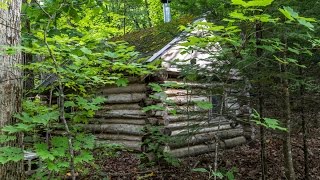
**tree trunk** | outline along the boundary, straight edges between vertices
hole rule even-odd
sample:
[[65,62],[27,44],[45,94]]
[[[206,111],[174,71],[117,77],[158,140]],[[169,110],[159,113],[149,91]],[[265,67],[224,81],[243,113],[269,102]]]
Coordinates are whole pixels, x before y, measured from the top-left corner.
[[[265,128],[262,126],[260,126],[260,152],[261,166],[262,180],[266,180],[267,178],[267,172],[266,153],[266,147]],[[261,78],[258,82],[259,106],[260,122],[261,120],[263,124],[263,106],[264,102],[263,95],[263,88],[261,82]],[[262,32],[262,24],[261,22],[257,22],[256,27],[256,44],[257,46],[261,46]],[[262,48],[257,48],[256,50],[256,54],[259,60],[260,57],[261,58],[263,52]],[[258,62],[257,67],[259,71],[261,71],[262,65],[260,62]]]
[[[308,149],[307,140],[308,136],[307,131],[307,125],[305,116],[305,112],[304,108],[305,104],[305,97],[304,99],[305,93],[305,88],[303,84],[300,84],[300,114],[302,123],[303,143],[304,161],[304,178],[305,180],[309,180],[309,168],[308,163],[309,165],[308,156]],[[299,67],[299,72],[301,77],[304,78],[303,71],[301,67]]]
[[[15,119],[11,116],[20,111],[21,107],[22,89],[22,74],[20,70],[16,68],[16,65],[22,63],[22,58],[20,53],[17,53],[13,55],[0,55],[0,128],[6,125],[15,123]],[[18,46],[20,43],[20,21],[21,1],[17,0],[5,1],[1,0],[0,2],[5,3],[8,5],[6,8],[0,8],[0,46]],[[1,180],[19,180],[24,178],[23,162],[19,162],[17,163],[9,163],[4,165],[0,165],[0,174]],[[9,144],[1,144],[1,146],[6,145],[13,145],[20,146],[19,142],[11,143]],[[0,51],[4,52],[2,48]]]
[[290,98],[289,85],[288,78],[288,74],[286,65],[283,65],[283,72],[285,76],[283,80],[283,84],[284,102],[284,115],[285,113],[284,120],[284,125],[287,130],[284,134],[283,143],[283,152],[284,156],[285,172],[286,178],[289,180],[295,180],[295,173],[293,165],[292,151],[291,142],[291,135],[290,137],[291,131],[291,117]]

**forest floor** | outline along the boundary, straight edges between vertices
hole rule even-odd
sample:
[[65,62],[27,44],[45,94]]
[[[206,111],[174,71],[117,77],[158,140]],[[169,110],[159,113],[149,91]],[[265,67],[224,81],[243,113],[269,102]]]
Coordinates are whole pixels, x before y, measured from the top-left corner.
[[[126,151],[119,151],[115,157],[99,158],[96,163],[101,168],[99,173],[93,171],[84,179],[106,179],[115,180],[152,179],[175,180],[189,180],[208,179],[208,174],[201,172],[194,172],[190,169],[197,168],[206,168],[214,166],[214,153],[201,155],[194,157],[183,158],[179,167],[165,166],[160,166],[146,167],[141,164],[137,155]],[[238,172],[234,172],[235,179],[242,180],[254,180],[261,179],[260,164],[260,146],[258,141],[252,143],[249,145],[245,145],[227,150],[222,150],[219,154],[219,168],[229,170],[236,168]],[[267,157],[268,179],[276,180],[281,179],[285,179],[284,174],[282,147],[281,139],[276,138],[268,134],[267,139]],[[320,180],[320,129],[313,129],[309,134],[308,140],[309,152],[309,162],[310,180]],[[304,179],[304,166],[302,134],[297,133],[292,137],[293,155],[294,163],[297,179]]]

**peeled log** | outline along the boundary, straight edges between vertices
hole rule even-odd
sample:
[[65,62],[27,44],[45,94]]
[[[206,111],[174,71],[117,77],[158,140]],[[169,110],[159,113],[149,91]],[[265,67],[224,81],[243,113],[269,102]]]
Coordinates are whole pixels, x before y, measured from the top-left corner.
[[141,110],[118,110],[102,111],[100,110],[96,112],[95,117],[112,118],[133,118],[142,119],[146,118],[146,113]]
[[142,142],[142,136],[125,135],[122,134],[98,134],[94,135],[99,139],[110,140],[116,140],[116,141],[120,140],[133,141],[137,141]]
[[146,99],[146,93],[134,93],[126,94],[122,93],[124,94],[111,94],[107,95],[107,99],[106,103],[109,104],[118,103],[116,104],[125,103],[136,103],[141,101],[145,99]]
[[138,135],[143,135],[144,133],[142,131],[144,127],[143,125],[139,125],[121,124],[107,124],[109,125],[103,124],[102,125],[96,124],[88,124],[84,125],[78,125],[81,127],[85,130],[87,130],[93,132],[100,132],[114,134],[119,134]]
[[146,92],[147,90],[146,84],[129,84],[128,86],[120,87],[106,87],[104,88],[99,90],[98,93],[102,95],[116,94],[127,93],[139,93]]
[[146,123],[147,122],[143,119],[118,119],[112,118],[114,119],[108,119],[100,118],[98,119],[91,119],[90,122],[94,122],[92,123],[99,122],[101,124],[126,124],[141,125],[145,125]]
[[133,141],[117,140],[99,140],[95,142],[97,143],[95,144],[117,144],[122,145],[127,148],[132,150],[141,151],[141,141]]

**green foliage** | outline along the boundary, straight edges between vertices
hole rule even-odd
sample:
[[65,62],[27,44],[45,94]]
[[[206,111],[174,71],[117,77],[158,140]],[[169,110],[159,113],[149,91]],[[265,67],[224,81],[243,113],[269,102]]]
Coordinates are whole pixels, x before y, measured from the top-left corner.
[[[38,95],[32,100],[23,101],[23,111],[14,116],[19,122],[15,124],[1,128],[0,144],[16,140],[14,135],[24,133],[24,146],[27,151],[35,151],[42,163],[34,177],[45,178],[49,177],[58,179],[71,170],[81,173],[85,173],[87,167],[84,165],[93,163],[93,151],[95,143],[95,136],[82,133],[78,125],[88,123],[88,119],[93,117],[95,113],[106,100],[104,97],[100,97],[95,94],[96,89],[106,85],[113,84],[120,86],[126,86],[128,82],[127,76],[143,76],[149,74],[155,67],[151,65],[142,65],[135,48],[124,42],[110,42],[110,37],[123,34],[122,27],[122,21],[125,16],[121,11],[110,11],[111,2],[104,1],[78,1],[68,0],[64,1],[42,1],[40,5],[35,1],[24,3],[22,13],[25,14],[22,27],[23,46],[18,49],[7,48],[6,53],[12,53],[21,49],[33,59],[27,59],[28,63],[21,68],[27,72],[32,72],[36,88],[28,90],[25,94],[32,95]],[[9,146],[5,146],[0,148],[0,164],[23,159],[23,151]],[[40,134],[46,133],[45,138]],[[131,3],[143,3],[131,1]],[[132,28],[126,26],[127,30]]]
[[0,165],[3,164],[7,163],[11,161],[16,162],[23,160],[23,152],[21,148],[19,148],[8,146],[3,146],[5,147],[0,147]]
[[151,160],[151,163],[159,163],[164,160],[167,163],[174,166],[179,166],[179,160],[173,156],[168,152],[166,152],[165,147],[165,145],[169,143],[171,141],[171,137],[162,133],[161,131],[162,127],[160,126],[156,126],[150,125],[145,128],[145,130],[148,134],[147,138],[146,138],[142,144],[142,146],[148,147],[142,156],[142,158],[147,158],[147,153],[151,153],[153,154],[155,158],[154,160],[150,159],[148,160]]
[[309,30],[314,31],[314,27],[311,23],[311,22],[315,22],[317,21],[313,18],[308,18],[299,16],[297,12],[296,12],[290,7],[286,7],[286,6],[282,8],[279,8],[279,11],[287,18],[291,21],[295,21],[296,20],[299,24],[304,26],[308,28]]
[[233,167],[233,168],[227,171],[222,170],[220,171],[215,172],[212,168],[213,167],[209,166],[209,169],[203,168],[196,168],[192,169],[192,171],[197,172],[203,173],[207,173],[208,175],[208,179],[213,179],[211,178],[216,177],[220,179],[224,179],[224,178],[229,180],[233,180],[235,179],[234,174],[234,173],[238,171],[237,168]]
[[274,0],[258,0],[246,1],[248,2],[241,0],[231,0],[232,2],[232,4],[236,5],[240,5],[247,8],[250,7],[262,7],[270,5]]
[[255,120],[251,120],[254,122],[258,125],[265,126],[263,127],[269,128],[274,130],[287,131],[287,129],[280,126],[279,121],[279,120],[273,118],[269,118],[265,117],[266,118],[261,118],[260,114],[254,109],[253,110],[253,114],[250,116]]
[[199,101],[194,102],[196,103],[196,106],[200,108],[205,110],[209,110],[213,108],[213,104],[211,102]]

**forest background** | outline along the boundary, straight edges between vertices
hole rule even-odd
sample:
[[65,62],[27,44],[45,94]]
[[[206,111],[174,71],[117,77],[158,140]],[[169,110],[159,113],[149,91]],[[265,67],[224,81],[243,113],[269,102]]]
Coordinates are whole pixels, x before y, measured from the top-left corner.
[[[283,174],[278,175],[290,179],[312,179],[320,176],[310,172],[310,154],[315,154],[308,147],[309,134],[319,127],[319,47],[320,43],[318,22],[320,5],[319,0],[301,1],[284,1],[262,0],[245,1],[239,0],[174,0],[170,3],[173,22],[163,24],[162,5],[161,0],[50,0],[26,0],[22,2],[15,0],[1,0],[0,5],[0,40],[1,44],[0,89],[0,125],[1,129],[0,142],[0,174],[3,179],[25,179],[22,148],[35,151],[43,163],[32,178],[62,178],[69,175],[72,179],[90,174],[90,169],[100,170],[94,160],[97,153],[94,136],[82,133],[75,124],[86,123],[106,99],[94,95],[93,90],[109,83],[124,87],[128,82],[127,75],[144,76],[156,72],[158,64],[146,64],[143,56],[180,34],[182,30],[187,31],[193,28],[190,24],[192,20],[205,15],[209,22],[200,24],[207,27],[209,33],[214,34],[214,38],[192,37],[185,45],[188,50],[202,48],[206,45],[219,42],[223,50],[217,59],[226,62],[217,73],[204,79],[209,84],[214,76],[223,80],[231,66],[236,67],[246,77],[252,86],[250,104],[256,110],[253,114],[253,123],[259,131],[259,141],[261,178],[265,179],[272,174],[268,169],[267,153],[268,141],[266,136],[280,139],[283,157]],[[211,168],[198,168],[194,170],[209,174],[209,178],[232,178],[234,172],[217,170],[223,168],[214,161]],[[302,134],[299,146],[303,152],[303,165],[294,164],[291,135]],[[41,94],[49,91],[52,96],[60,97],[58,103],[41,104]],[[43,139],[38,133],[46,134],[57,128],[65,131],[66,135]],[[209,69],[190,69],[184,73],[187,80],[196,80],[198,73]],[[119,147],[114,145],[105,145],[102,155]],[[141,42],[142,36],[153,35],[148,40]],[[46,79],[55,79],[49,84],[42,84]],[[173,164],[176,160],[166,159]],[[77,109],[72,113],[67,109]]]

